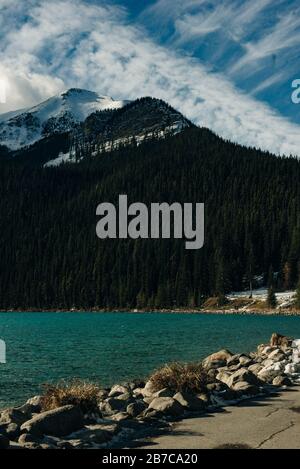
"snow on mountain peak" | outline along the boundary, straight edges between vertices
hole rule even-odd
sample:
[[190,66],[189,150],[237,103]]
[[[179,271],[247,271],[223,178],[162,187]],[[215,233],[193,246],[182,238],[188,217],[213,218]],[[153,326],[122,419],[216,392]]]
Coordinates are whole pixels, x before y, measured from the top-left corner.
[[110,97],[106,96],[102,96],[95,92],[76,88],[71,88],[33,107],[0,115],[0,144],[4,145],[13,150],[28,146],[36,142],[42,138],[55,133],[68,132],[78,124],[86,119],[90,114],[107,109],[117,109],[123,107],[129,101],[117,101]]

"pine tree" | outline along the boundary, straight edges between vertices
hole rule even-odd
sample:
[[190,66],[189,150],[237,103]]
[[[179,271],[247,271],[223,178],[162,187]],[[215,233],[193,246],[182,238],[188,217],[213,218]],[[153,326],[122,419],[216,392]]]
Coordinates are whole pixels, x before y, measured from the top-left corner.
[[296,297],[295,306],[298,308],[300,308],[300,278],[298,284],[296,291]]
[[273,308],[275,308],[277,305],[277,301],[274,289],[272,285],[268,289],[267,302],[268,307]]

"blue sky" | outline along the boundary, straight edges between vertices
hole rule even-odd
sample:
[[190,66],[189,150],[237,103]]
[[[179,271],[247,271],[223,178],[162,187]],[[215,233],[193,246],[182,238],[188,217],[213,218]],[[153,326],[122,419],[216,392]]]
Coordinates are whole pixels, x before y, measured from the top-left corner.
[[165,99],[197,123],[211,128],[223,137],[249,145],[256,146],[281,154],[300,154],[300,107],[291,102],[292,81],[300,76],[300,6],[298,0],[160,0],[153,1],[115,0],[107,1],[95,0],[0,0],[0,78],[7,86],[7,102],[0,104],[0,112],[31,105],[69,87],[77,86],[91,89],[117,98],[133,99],[138,96],[151,95]]

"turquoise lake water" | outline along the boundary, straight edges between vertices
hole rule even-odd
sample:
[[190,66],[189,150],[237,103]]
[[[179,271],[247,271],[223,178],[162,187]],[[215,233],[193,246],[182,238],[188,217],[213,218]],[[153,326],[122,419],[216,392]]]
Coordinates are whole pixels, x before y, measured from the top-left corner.
[[39,393],[41,383],[56,381],[63,378],[77,377],[100,382],[103,386],[132,379],[145,377],[153,370],[164,363],[176,360],[186,361],[199,360],[221,348],[227,348],[234,352],[245,352],[254,350],[259,343],[268,341],[272,333],[276,332],[300,338],[300,317],[184,314],[140,313],[55,313],[0,313],[0,338],[6,342],[7,350],[7,364],[0,364],[0,408],[12,404],[23,403],[27,398]]

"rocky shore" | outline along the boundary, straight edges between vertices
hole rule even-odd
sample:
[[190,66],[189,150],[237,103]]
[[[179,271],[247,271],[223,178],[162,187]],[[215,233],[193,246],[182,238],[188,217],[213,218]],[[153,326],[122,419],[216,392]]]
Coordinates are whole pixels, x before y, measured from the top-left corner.
[[258,346],[256,351],[249,353],[234,354],[227,350],[221,350],[205,358],[201,363],[186,365],[168,365],[152,375],[147,382],[134,382],[123,384],[117,384],[108,389],[97,390],[97,396],[89,407],[86,401],[75,400],[70,393],[69,399],[49,410],[45,410],[45,396],[35,396],[20,407],[11,408],[0,411],[0,449],[60,449],[129,447],[134,440],[147,437],[169,429],[173,422],[195,415],[200,416],[224,406],[232,405],[245,399],[268,395],[279,389],[294,385],[300,384],[300,340],[294,340],[274,333],[269,343]]

